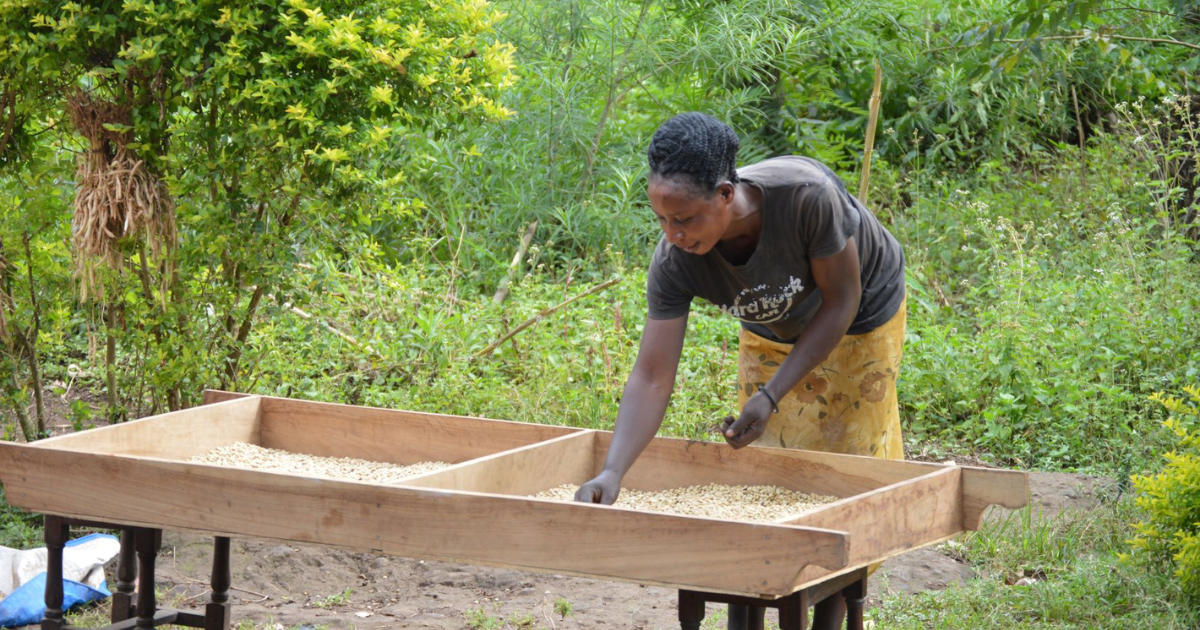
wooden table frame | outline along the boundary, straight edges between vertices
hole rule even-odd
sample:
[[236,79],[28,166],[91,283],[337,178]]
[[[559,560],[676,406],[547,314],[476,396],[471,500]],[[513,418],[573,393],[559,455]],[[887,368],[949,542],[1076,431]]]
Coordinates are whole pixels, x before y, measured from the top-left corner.
[[[203,614],[158,607],[156,599],[155,561],[161,546],[161,530],[87,521],[48,515],[44,517],[44,537],[47,549],[46,609],[40,630],[79,630],[65,622],[63,579],[63,550],[70,537],[70,526],[121,531],[115,588],[112,594],[110,624],[93,630],[149,630],[167,624],[210,630],[229,630],[232,609],[228,594],[232,583],[229,537],[215,537],[211,581],[211,592]],[[749,622],[742,630],[764,630],[763,615],[767,607],[779,610],[779,630],[805,630],[808,626],[808,607],[840,591],[847,600],[847,630],[862,630],[865,597],[868,574],[865,568],[855,572],[844,574],[778,599],[754,598],[681,589],[678,594],[678,614],[682,630],[700,630],[707,602],[741,605],[750,608]],[[138,585],[150,585],[135,592],[135,577]]]
[[[66,624],[63,606],[63,550],[70,537],[71,525],[100,529],[121,530],[120,543],[110,617],[111,624],[96,630],[149,630],[167,624],[210,630],[229,630],[231,611],[228,592],[231,585],[230,556],[230,538],[215,536],[210,597],[203,614],[158,607],[155,590],[156,581],[155,574],[156,559],[161,546],[161,530],[45,515],[44,520],[44,535],[47,551],[47,562],[45,596],[46,609],[40,630],[72,630],[76,627]],[[139,586],[135,593],[135,576]]]
[[[625,477],[623,487],[649,491],[701,484],[768,485],[841,497],[837,502],[767,523],[689,517],[618,507],[535,499],[531,495],[566,483],[580,484],[598,474],[612,438],[611,432],[312,402],[223,392],[206,392],[204,406],[26,444],[0,443],[0,477],[12,505],[53,516],[153,530],[189,530],[224,538],[246,536],[324,545],[410,557],[656,585],[683,591],[767,601],[781,600],[886,559],[979,527],[984,510],[993,503],[1016,509],[1028,502],[1027,477],[1018,472],[760,447],[735,450],[723,443],[654,438]],[[387,486],[188,462],[189,458],[238,441],[312,455],[351,457],[404,465],[427,461],[446,461],[450,467]]]
[[[705,603],[712,602],[744,606],[749,609],[749,619],[743,630],[764,630],[763,614],[766,608],[774,608],[778,610],[780,630],[806,630],[808,626],[808,608],[830,596],[840,592],[845,597],[847,606],[846,630],[864,630],[864,611],[867,588],[868,570],[864,568],[851,573],[843,574],[777,599],[754,598],[732,595],[680,590],[678,603],[679,617],[682,630],[699,630],[705,615]],[[732,622],[728,627],[733,630]]]

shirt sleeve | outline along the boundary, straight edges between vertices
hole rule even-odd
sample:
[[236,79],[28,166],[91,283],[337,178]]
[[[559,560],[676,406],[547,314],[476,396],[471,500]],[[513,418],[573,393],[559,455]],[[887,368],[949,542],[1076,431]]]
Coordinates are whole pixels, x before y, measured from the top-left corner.
[[681,270],[670,260],[669,251],[670,245],[663,239],[656,248],[649,267],[646,289],[649,318],[659,320],[675,319],[688,314],[694,294],[682,286]]
[[845,247],[847,239],[856,234],[862,217],[840,181],[830,178],[823,183],[812,184],[801,189],[797,197],[799,216],[799,236],[809,258],[817,259],[831,256],[839,252]]

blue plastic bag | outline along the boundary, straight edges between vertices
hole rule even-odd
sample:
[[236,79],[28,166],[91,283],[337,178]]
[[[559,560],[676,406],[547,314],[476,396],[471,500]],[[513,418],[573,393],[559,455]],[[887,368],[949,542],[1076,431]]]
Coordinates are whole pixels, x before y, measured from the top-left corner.
[[[47,574],[42,572],[20,586],[0,602],[0,627],[6,628],[40,623],[45,612],[45,590]],[[64,587],[63,610],[65,611],[79,604],[92,602],[111,596],[103,582],[98,590],[76,581],[63,579]],[[110,536],[106,534],[92,534],[67,542],[67,546],[77,545],[99,536]]]

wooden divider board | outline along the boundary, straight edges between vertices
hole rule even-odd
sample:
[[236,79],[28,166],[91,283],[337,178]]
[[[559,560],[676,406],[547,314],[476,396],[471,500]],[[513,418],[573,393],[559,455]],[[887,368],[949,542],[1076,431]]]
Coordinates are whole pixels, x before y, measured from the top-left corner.
[[[458,463],[580,432],[575,428],[326,403],[261,396],[261,430],[257,444],[263,447],[327,457],[346,457],[404,465],[433,461]],[[235,400],[238,395],[225,392],[206,393],[206,400]]]
[[[639,457],[624,479],[624,486],[647,491],[674,488],[702,482],[735,485],[778,485],[793,490],[842,497],[853,496],[943,469],[944,465],[890,460],[789,449],[754,447],[735,449],[724,443],[696,441],[668,438],[655,438]],[[611,432],[597,432],[597,474],[600,470],[612,436]]]
[[[852,533],[855,543],[851,548],[850,567],[859,568],[908,551],[944,540],[963,531],[962,470],[954,465],[914,479],[905,481],[831,504],[784,521],[790,524],[824,527],[836,524],[838,528]],[[842,572],[809,566],[800,571],[797,580],[801,585],[812,584]]]
[[593,477],[596,443],[596,431],[585,431],[530,446],[482,458],[404,481],[405,486],[467,491],[522,496],[528,496],[566,484],[580,485]]
[[[740,485],[770,484],[843,497],[842,501],[768,525],[659,514],[630,509],[539,500],[524,496],[566,483],[581,484],[599,471],[612,436],[606,432],[208,392],[210,406],[28,445],[0,444],[0,475],[13,505],[44,512],[137,525],[191,529],[226,535],[249,535],[373,550],[401,555],[659,584],[672,587],[757,596],[783,596],[820,580],[976,528],[987,505],[1024,506],[1028,495],[1024,473],[767,448],[733,449],[724,444],[655,438],[626,477],[624,487],[654,490],[709,483]],[[222,428],[208,443],[238,438],[288,450],[404,463],[427,460],[458,461],[457,465],[389,487],[165,460],[181,459],[174,430],[189,436],[209,424]],[[71,481],[84,477],[105,488],[103,504],[96,501],[95,488],[79,491]],[[141,485],[120,479],[148,480]]]
[[259,444],[261,428],[259,414],[261,398],[254,396],[230,400],[209,406],[197,407],[38,441],[28,446],[35,448],[48,448],[84,452],[147,456],[183,460],[238,441]]

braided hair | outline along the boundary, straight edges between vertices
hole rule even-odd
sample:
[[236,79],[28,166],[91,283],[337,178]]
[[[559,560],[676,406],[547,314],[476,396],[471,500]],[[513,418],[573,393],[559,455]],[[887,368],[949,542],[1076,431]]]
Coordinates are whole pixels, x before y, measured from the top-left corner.
[[738,178],[735,167],[739,141],[737,135],[730,126],[708,115],[697,112],[687,112],[676,116],[663,123],[654,134],[647,151],[651,177],[670,178],[678,183],[686,184],[706,198],[711,198],[720,184],[726,181],[737,184]]

